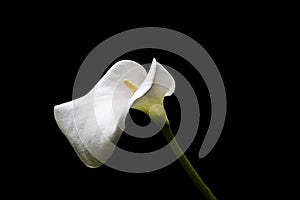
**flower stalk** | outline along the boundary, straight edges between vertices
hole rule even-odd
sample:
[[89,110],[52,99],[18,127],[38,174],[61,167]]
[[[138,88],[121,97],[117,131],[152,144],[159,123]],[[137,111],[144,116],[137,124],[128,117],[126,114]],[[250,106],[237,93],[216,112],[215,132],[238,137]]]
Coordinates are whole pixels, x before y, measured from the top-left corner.
[[163,122],[164,122],[163,129],[162,127],[162,132],[167,141],[170,145],[170,146],[176,157],[178,157],[179,162],[193,182],[200,191],[205,198],[207,200],[217,200],[217,199],[208,187],[204,182],[190,162],[177,142],[171,129],[169,120],[168,119],[164,110],[163,106],[158,106],[157,104],[151,107],[155,109],[150,109],[149,115],[152,120],[159,126]]
[[[162,130],[162,132],[168,142],[169,142],[172,149],[175,154],[181,153],[178,155],[181,155],[178,159],[181,165],[189,176],[193,182],[207,200],[218,200],[207,186],[199,175],[186,156],[182,151],[182,150],[176,141],[171,129],[169,121],[166,121],[166,122]],[[173,141],[173,142],[170,141],[174,140]]]

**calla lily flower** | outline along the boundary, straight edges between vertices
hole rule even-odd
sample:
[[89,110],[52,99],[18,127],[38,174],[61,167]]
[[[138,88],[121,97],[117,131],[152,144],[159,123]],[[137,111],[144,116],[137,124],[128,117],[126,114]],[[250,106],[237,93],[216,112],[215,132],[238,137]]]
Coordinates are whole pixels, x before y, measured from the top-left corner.
[[54,114],[57,124],[72,146],[83,163],[87,166],[93,168],[101,166],[112,154],[115,147],[125,127],[125,120],[130,108],[138,109],[149,115],[162,115],[163,101],[164,97],[172,94],[175,89],[175,81],[168,71],[154,59],[153,60],[148,74],[143,66],[133,61],[127,60],[120,61],[113,65],[90,92],[84,96],[69,102],[54,106]]
[[203,181],[189,161],[176,141],[173,134],[163,106],[164,97],[172,94],[175,89],[175,82],[173,78],[163,66],[153,59],[150,69],[148,73],[141,65],[133,61],[127,60],[120,61],[113,65],[100,80],[93,89],[84,96],[69,102],[54,106],[54,113],[55,119],[59,127],[68,140],[83,163],[88,167],[95,168],[100,166],[111,156],[118,141],[125,127],[125,120],[130,108],[138,109],[145,113],[158,125],[163,125],[162,132],[172,148],[180,163],[191,179],[207,200],[215,200],[217,199]]

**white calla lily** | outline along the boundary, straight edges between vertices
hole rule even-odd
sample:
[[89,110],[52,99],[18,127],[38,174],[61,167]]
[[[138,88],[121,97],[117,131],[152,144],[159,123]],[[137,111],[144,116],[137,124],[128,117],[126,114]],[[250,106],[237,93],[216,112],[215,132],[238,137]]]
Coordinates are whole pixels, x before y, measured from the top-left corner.
[[89,167],[98,167],[110,157],[121,134],[125,127],[125,120],[130,108],[138,109],[148,114],[152,106],[156,109],[158,105],[163,106],[163,98],[172,94],[175,89],[175,82],[173,78],[165,68],[154,59],[148,74],[142,66],[135,62],[127,60],[120,61],[113,65],[90,92],[84,96],[75,100],[55,106],[54,113],[56,121],[59,127],[73,147],[83,163]]
[[93,168],[101,166],[112,154],[115,147],[125,127],[125,120],[130,108],[138,109],[146,113],[158,126],[163,125],[162,132],[169,143],[171,148],[178,157],[179,162],[206,199],[211,200],[216,200],[215,196],[206,185],[193,167],[176,141],[173,134],[163,106],[164,97],[172,94],[175,89],[175,82],[173,78],[164,67],[154,59],[148,74],[142,66],[135,62],[127,60],[120,61],[113,65],[90,92],[84,96],[75,100],[55,106],[54,111],[55,119],[59,127],[73,147],[79,157],[86,166]]

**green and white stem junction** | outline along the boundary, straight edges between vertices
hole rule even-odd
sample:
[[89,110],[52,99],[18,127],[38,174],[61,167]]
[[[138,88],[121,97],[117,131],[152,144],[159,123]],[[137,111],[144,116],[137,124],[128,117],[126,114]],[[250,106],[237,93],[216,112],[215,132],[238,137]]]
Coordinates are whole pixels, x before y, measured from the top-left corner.
[[[216,197],[214,195],[204,182],[192,165],[176,141],[164,108],[163,103],[164,98],[158,99],[153,98],[153,95],[150,96],[146,95],[140,99],[140,100],[133,104],[132,108],[138,109],[146,114],[160,127],[163,125],[162,133],[163,133],[172,150],[177,157],[180,163],[193,182],[207,200],[216,200]],[[134,83],[125,78],[124,83],[127,87],[129,89],[134,93],[138,88]]]

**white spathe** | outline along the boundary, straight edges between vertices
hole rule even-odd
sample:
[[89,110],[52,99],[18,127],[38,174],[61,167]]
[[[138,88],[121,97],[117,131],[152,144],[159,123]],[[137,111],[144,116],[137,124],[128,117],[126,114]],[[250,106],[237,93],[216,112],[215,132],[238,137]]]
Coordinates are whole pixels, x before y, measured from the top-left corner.
[[[139,64],[133,61],[127,60],[120,61],[113,65],[90,92],[84,96],[69,102],[58,105],[54,107],[54,113],[57,124],[68,140],[84,164],[89,167],[98,167],[108,159],[111,155],[119,138],[125,127],[125,120],[130,108],[139,109],[148,114],[148,109],[155,104],[163,104],[164,97],[172,94],[175,89],[175,82],[173,78],[165,68],[154,59],[153,59],[149,73]],[[139,88],[134,92],[126,87],[123,80],[129,80]]]

